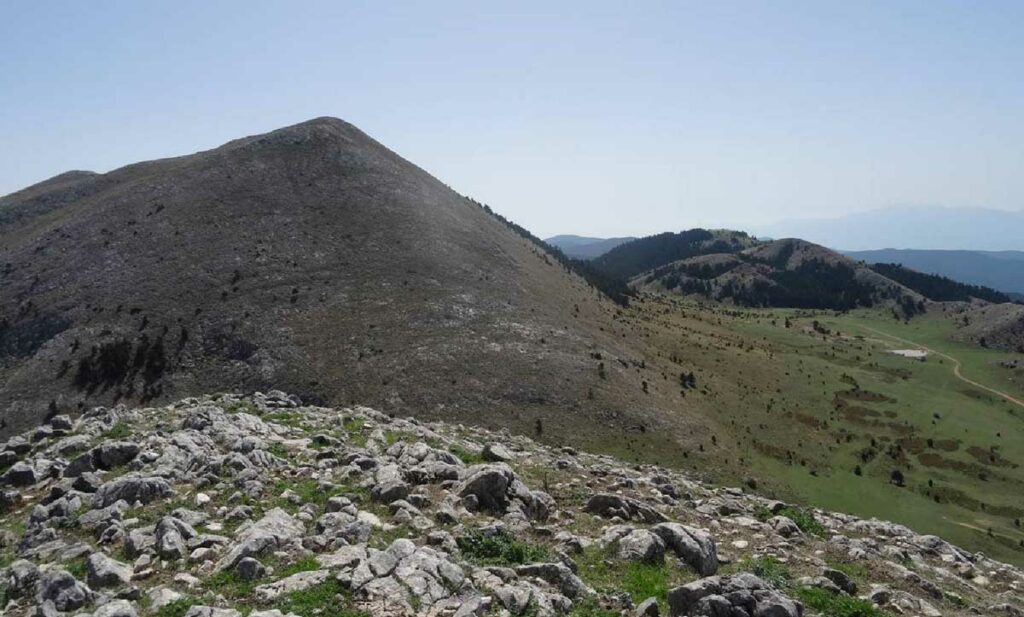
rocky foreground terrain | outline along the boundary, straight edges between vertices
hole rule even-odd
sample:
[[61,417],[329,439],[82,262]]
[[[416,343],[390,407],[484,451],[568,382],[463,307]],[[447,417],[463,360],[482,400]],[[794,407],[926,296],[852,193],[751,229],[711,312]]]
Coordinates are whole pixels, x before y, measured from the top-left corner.
[[392,418],[368,408],[329,409],[305,406],[297,398],[273,392],[245,397],[222,395],[145,409],[97,408],[74,420],[60,415],[0,446],[0,586],[3,615],[125,617],[140,615],[179,617],[417,615],[706,615],[714,617],[765,617],[975,614],[1014,617],[1024,614],[1024,572],[892,523],[791,506],[732,488],[713,488],[672,471],[537,444],[528,439],[456,425]]

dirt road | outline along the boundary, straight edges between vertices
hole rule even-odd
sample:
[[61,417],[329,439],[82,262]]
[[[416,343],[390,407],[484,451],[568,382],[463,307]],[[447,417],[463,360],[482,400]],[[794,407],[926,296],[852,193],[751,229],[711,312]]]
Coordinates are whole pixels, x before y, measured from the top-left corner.
[[880,331],[874,328],[864,325],[858,324],[859,327],[879,335],[926,351],[930,353],[950,360],[953,364],[953,372],[954,376],[962,381],[982,390],[1001,397],[1023,408],[1024,408],[1024,401],[1000,391],[979,383],[962,375],[961,370],[961,362],[957,359],[945,353],[937,351],[919,343]]

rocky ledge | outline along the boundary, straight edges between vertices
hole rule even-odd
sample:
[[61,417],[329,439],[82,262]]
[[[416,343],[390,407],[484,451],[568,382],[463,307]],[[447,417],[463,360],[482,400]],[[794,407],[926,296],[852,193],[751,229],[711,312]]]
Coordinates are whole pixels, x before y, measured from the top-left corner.
[[0,450],[0,602],[4,615],[123,617],[283,617],[550,615],[705,615],[713,617],[797,617],[814,614],[869,617],[882,614],[1022,616],[1024,576],[1020,570],[895,524],[796,507],[731,488],[710,487],[674,471],[539,445],[528,439],[461,426],[394,418],[366,408],[327,409],[302,405],[297,398],[274,392],[246,397],[220,395],[149,409],[97,408],[76,419],[57,415],[44,426],[9,440]]

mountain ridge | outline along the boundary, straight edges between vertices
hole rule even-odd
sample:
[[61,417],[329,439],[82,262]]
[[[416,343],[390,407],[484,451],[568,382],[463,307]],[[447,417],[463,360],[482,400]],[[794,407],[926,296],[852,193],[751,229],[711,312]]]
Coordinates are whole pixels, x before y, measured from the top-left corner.
[[[659,400],[642,410],[632,409],[628,394],[639,386],[625,369],[599,379],[592,354],[639,360],[643,353],[615,333],[614,306],[535,243],[514,233],[507,224],[343,120],[319,118],[267,133],[241,138],[196,154],[135,163],[104,174],[80,178],[69,186],[45,186],[4,198],[0,214],[15,212],[0,228],[0,400],[8,431],[40,421],[44,416],[122,400],[147,401],[223,387],[262,388],[272,380],[321,402],[361,400],[392,410],[412,408],[446,417],[476,417],[480,408],[501,409],[479,420],[525,428],[543,411],[561,410],[549,422],[568,422],[573,414],[607,415],[627,424],[657,421]],[[440,381],[461,387],[443,391],[430,386]]]
[[1024,251],[925,250],[921,249],[894,249],[888,248],[865,251],[840,251],[854,258],[872,263],[898,263],[925,273],[941,275],[963,282],[990,287],[1006,293],[1024,293]]
[[637,239],[634,237],[596,238],[564,234],[546,238],[545,242],[560,249],[568,256],[580,259],[594,259],[622,244]]

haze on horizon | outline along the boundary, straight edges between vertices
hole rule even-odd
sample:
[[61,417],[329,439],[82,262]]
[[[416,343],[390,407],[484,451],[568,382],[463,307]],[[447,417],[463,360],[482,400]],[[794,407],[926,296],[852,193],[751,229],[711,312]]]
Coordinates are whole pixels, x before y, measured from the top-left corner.
[[1007,2],[647,3],[627,9],[615,2],[518,3],[514,5],[308,2],[300,6],[282,2],[8,3],[0,8],[0,190],[4,195],[72,168],[104,172],[136,161],[181,155],[325,114],[344,118],[463,193],[483,201],[541,236],[565,233],[601,236],[639,235],[698,226],[750,229],[784,220],[835,217],[892,205],[935,205],[1021,211],[1024,206],[1024,46],[1019,45],[1024,3]]

